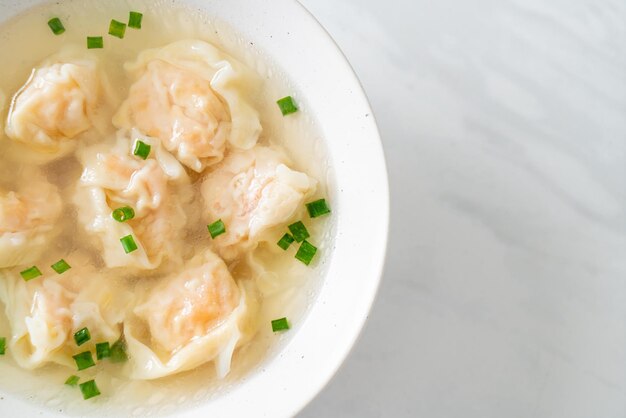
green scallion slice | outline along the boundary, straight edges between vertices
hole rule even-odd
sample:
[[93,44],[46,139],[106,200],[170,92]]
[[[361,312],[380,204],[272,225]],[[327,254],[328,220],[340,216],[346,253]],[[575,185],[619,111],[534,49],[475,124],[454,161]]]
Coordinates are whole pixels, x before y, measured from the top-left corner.
[[221,219],[220,219],[207,226],[210,234],[213,239],[222,234],[226,232],[225,226]]
[[87,48],[90,49],[99,49],[103,48],[103,37],[99,36],[97,37],[87,37]]
[[56,273],[61,274],[65,272],[71,268],[71,266],[63,259],[62,259],[52,265],[51,266],[51,267]]
[[136,29],[141,29],[142,25],[142,22],[143,14],[138,12],[132,11],[131,11],[129,15],[129,20],[128,27]]
[[95,382],[95,380],[91,380],[80,384],[79,387],[85,401],[86,400],[92,398],[101,394]]
[[287,330],[290,328],[288,321],[286,317],[281,318],[273,320],[271,322],[273,332],[275,332]]
[[278,100],[277,103],[283,115],[283,116],[294,113],[298,111],[298,108],[294,102],[293,98],[290,96],[288,96]]
[[299,221],[287,226],[290,231],[295,241],[299,243],[310,237],[310,235],[304,224],[300,221]]
[[320,199],[306,204],[307,209],[310,217],[314,218],[330,213],[331,211],[327,204],[325,199]]
[[79,346],[87,342],[91,339],[91,336],[89,330],[85,327],[74,333],[74,338],[77,345]]
[[86,351],[84,352],[83,352],[73,356],[74,359],[76,364],[79,371],[83,370],[96,365],[95,364],[92,354],[90,351]]
[[124,362],[128,360],[128,356],[126,351],[127,349],[125,341],[122,339],[120,339],[112,345],[110,349],[110,358],[111,362],[116,363]]
[[287,233],[285,233],[282,238],[278,241],[277,245],[284,250],[287,250],[289,247],[294,241],[294,237]]
[[65,385],[72,386],[76,386],[78,383],[80,379],[79,377],[75,375],[70,375],[65,382]]
[[58,17],[54,17],[48,21],[48,25],[52,31],[55,35],[59,35],[65,32],[65,30],[64,26],[61,21]]
[[112,218],[119,222],[124,222],[126,221],[134,218],[135,214],[134,210],[130,207],[126,206],[127,207],[122,207],[115,209],[112,213]]
[[101,343],[97,343],[96,346],[96,356],[98,360],[100,360],[104,358],[110,357],[111,353],[111,350],[109,342],[103,342]]
[[110,23],[109,30],[108,34],[122,39],[123,39],[125,34],[126,27],[126,23],[120,22],[116,20],[112,19]]
[[0,355],[5,355],[6,351],[6,337],[0,337]]
[[29,268],[20,272],[20,274],[25,281],[28,281],[38,277],[42,275],[41,271],[35,266],[33,266]]
[[305,240],[300,246],[295,256],[295,258],[299,260],[306,265],[310,264],[317,251],[317,248]]
[[134,239],[132,235],[128,235],[126,236],[121,238],[120,240],[124,250],[127,254],[137,250],[138,247],[134,240]]
[[135,146],[133,153],[134,155],[139,157],[144,160],[146,160],[149,155],[151,150],[151,145],[147,144],[140,140],[137,140]]

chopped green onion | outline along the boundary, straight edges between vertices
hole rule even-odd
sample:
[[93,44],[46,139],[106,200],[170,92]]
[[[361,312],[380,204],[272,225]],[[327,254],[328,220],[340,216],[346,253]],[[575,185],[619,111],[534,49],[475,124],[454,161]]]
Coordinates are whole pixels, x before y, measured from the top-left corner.
[[126,26],[126,24],[122,22],[112,19],[110,23],[109,30],[109,34],[118,38],[123,39],[125,34]]
[[128,360],[128,356],[126,352],[127,347],[125,341],[122,339],[120,339],[112,345],[110,349],[110,358],[111,362],[115,363],[124,362]]
[[124,222],[126,221],[134,218],[135,214],[134,210],[130,207],[126,206],[127,207],[122,207],[115,209],[112,213],[112,218],[119,222]]
[[294,237],[287,233],[285,233],[282,238],[278,241],[277,245],[284,250],[287,250],[289,247],[294,241]]
[[141,29],[142,25],[142,22],[143,14],[138,12],[131,11],[129,16],[129,20],[128,27],[136,29]]
[[320,199],[306,204],[307,209],[310,217],[314,218],[330,213],[330,209],[327,204],[325,199]]
[[98,360],[100,360],[104,358],[110,357],[111,353],[111,350],[109,342],[103,342],[101,343],[97,343],[96,346],[96,356]]
[[87,342],[91,339],[91,336],[89,331],[88,328],[84,327],[78,331],[74,334],[74,338],[77,345],[79,346]]
[[54,17],[56,18],[53,18],[48,21],[48,25],[52,31],[55,35],[59,35],[65,32],[65,29],[61,21],[58,17]]
[[310,235],[304,224],[300,221],[299,221],[287,226],[290,231],[296,242],[301,242],[310,237]]
[[226,232],[225,226],[221,219],[220,219],[207,226],[208,230],[212,238],[215,238],[220,235]]
[[65,382],[65,385],[72,386],[76,386],[78,383],[80,379],[79,377],[75,375],[71,375],[70,378],[69,376]]
[[132,235],[128,235],[126,236],[121,238],[120,240],[124,250],[127,254],[137,250],[138,247],[134,240],[133,236]]
[[133,153],[134,155],[139,157],[144,160],[149,156],[151,149],[151,145],[147,144],[140,140],[137,140],[135,146]]
[[99,49],[103,48],[103,37],[99,36],[100,37],[87,37],[87,48],[90,49]]
[[86,400],[99,395],[101,394],[95,382],[95,380],[90,380],[79,385],[81,393],[82,393],[84,400]]
[[305,265],[309,265],[315,255],[317,251],[317,248],[305,240],[300,246],[295,256],[295,258],[299,260],[305,264]]
[[290,327],[286,317],[284,317],[279,319],[273,320],[271,322],[273,332],[283,331],[284,330],[288,330]]
[[62,259],[52,265],[51,267],[56,273],[61,274],[65,272],[71,268],[71,266],[63,259]]
[[277,103],[283,115],[284,116],[293,113],[295,113],[298,109],[291,96],[287,96],[277,101]]
[[20,274],[25,281],[28,281],[38,277],[42,275],[41,271],[35,266],[33,266],[29,268],[20,272]]
[[79,371],[83,370],[96,365],[95,364],[92,354],[90,351],[86,351],[84,352],[83,352],[73,356]]
[[6,351],[6,337],[0,337],[0,355],[5,355]]

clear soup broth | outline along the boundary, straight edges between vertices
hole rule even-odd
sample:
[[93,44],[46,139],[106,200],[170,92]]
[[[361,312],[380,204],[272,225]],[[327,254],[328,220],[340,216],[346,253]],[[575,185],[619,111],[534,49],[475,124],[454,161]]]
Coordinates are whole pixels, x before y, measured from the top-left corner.
[[[0,357],[0,391],[76,417],[98,408],[98,415],[162,415],[208,400],[259,372],[297,330],[320,285],[332,245],[332,214],[311,219],[305,204],[323,198],[332,206],[332,172],[319,128],[286,73],[254,47],[254,40],[242,39],[224,22],[175,2],[75,0],[52,3],[33,9],[0,27],[0,100],[3,122],[0,147],[0,234],[22,233],[13,208],[24,209],[23,222],[33,224],[11,262],[0,258],[0,337],[6,337],[6,355]],[[60,127],[48,149],[44,139],[33,146],[41,131],[50,132],[48,124],[33,121],[32,117],[67,117],[46,107],[36,114],[29,108],[41,90],[28,90],[42,70],[60,62],[78,62],[85,59],[98,67],[91,75],[100,92],[92,111],[82,109],[90,126],[81,130]],[[204,69],[222,67],[191,45],[208,43],[237,71],[248,73],[250,83],[239,81],[237,98],[221,93],[213,75],[202,78]],[[293,242],[286,251],[276,245],[296,220],[304,223],[317,252],[308,266],[294,258],[301,243]],[[196,352],[180,359],[182,366],[166,366],[172,358],[221,328],[228,336],[231,318],[244,302],[247,310],[235,322],[236,336],[208,344],[205,359]],[[118,363],[96,358],[95,343],[124,341],[128,361]],[[111,18],[127,23],[130,10],[143,13],[141,29],[127,27],[123,39],[108,35]],[[79,375],[81,383],[94,378],[102,395],[84,401],[79,388],[63,384],[70,375]],[[200,159],[186,142],[202,136],[206,126],[217,151]],[[106,323],[110,330],[89,329],[93,338],[80,348],[73,339],[81,324]],[[125,222],[112,221],[105,210],[135,206],[135,217]],[[72,355],[91,350],[96,365],[78,372]],[[292,95],[300,110],[283,117],[276,100]],[[121,231],[130,231],[140,249],[121,254]],[[221,216],[227,232],[212,239],[206,228]],[[274,334],[271,320],[287,317],[292,329]],[[55,36],[46,22],[58,16],[66,31]],[[103,49],[87,49],[87,37],[103,36]],[[152,147],[146,160],[135,154],[138,140]],[[60,275],[49,267],[62,258],[72,267]],[[144,54],[184,40],[192,40],[166,53]],[[42,274],[27,281],[22,272],[35,265]],[[148,358],[165,365],[158,374],[152,366]],[[71,85],[84,92],[88,83],[80,80]],[[254,122],[263,129],[251,140]],[[241,111],[239,103],[244,101],[252,112]],[[139,113],[157,112],[142,119]],[[87,94],[82,107],[91,105]],[[257,122],[244,120],[252,114]],[[37,229],[47,219],[49,226]]]

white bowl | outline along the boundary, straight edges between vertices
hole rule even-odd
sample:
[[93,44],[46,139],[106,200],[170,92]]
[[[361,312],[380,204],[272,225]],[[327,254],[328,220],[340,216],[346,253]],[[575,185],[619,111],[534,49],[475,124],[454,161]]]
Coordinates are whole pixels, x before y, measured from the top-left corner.
[[[384,262],[388,230],[389,200],[386,168],[378,131],[365,95],[350,66],[331,38],[313,17],[296,0],[276,0],[260,2],[256,0],[188,0],[179,2],[204,10],[226,22],[244,39],[254,42],[255,47],[265,52],[279,66],[286,70],[291,82],[308,104],[310,113],[318,122],[328,149],[336,178],[333,205],[333,214],[336,230],[333,252],[327,267],[327,272],[317,298],[297,330],[280,353],[267,361],[262,370],[247,377],[244,382],[201,406],[179,412],[176,417],[281,417],[295,415],[319,392],[335,373],[353,346],[366,319],[378,287]],[[45,411],[6,395],[0,403],[0,411],[11,412],[15,416],[59,416],[52,410]],[[44,1],[40,0],[0,1],[0,23]]]

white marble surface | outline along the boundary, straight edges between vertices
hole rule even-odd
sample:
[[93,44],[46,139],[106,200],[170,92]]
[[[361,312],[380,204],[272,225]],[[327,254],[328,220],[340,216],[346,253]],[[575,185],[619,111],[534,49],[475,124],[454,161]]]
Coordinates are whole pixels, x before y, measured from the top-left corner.
[[329,31],[352,62],[370,98],[380,128],[388,161],[393,202],[388,262],[379,296],[360,340],[349,359],[328,387],[302,412],[301,417],[528,417],[601,418],[626,417],[626,2],[622,0],[302,0]]

